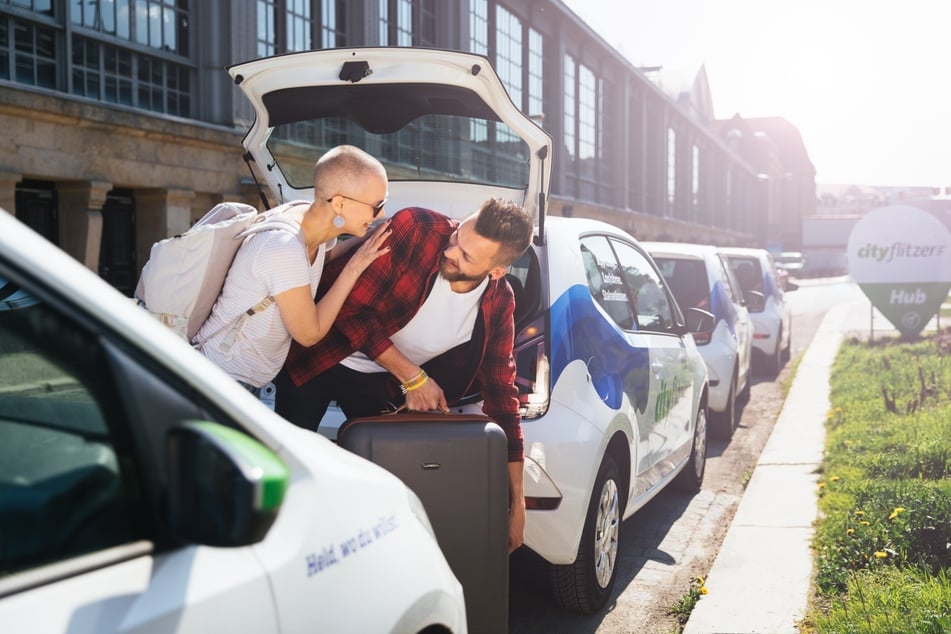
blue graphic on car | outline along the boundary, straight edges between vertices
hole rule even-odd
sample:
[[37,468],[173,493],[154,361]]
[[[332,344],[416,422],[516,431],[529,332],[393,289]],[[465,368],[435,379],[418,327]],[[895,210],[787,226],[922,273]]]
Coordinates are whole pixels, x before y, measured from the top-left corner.
[[616,410],[620,408],[625,392],[638,411],[643,412],[646,408],[649,391],[649,350],[631,345],[621,330],[598,310],[587,287],[576,284],[554,302],[551,308],[552,347],[551,358],[552,384],[555,384],[567,365],[576,360],[580,360],[586,364],[595,390],[609,407]]

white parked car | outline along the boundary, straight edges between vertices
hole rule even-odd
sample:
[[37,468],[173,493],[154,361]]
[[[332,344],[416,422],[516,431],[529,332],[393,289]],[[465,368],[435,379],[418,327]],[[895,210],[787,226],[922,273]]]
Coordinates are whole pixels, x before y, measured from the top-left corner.
[[82,265],[0,209],[0,623],[4,632],[374,632],[467,631],[463,592],[441,552],[419,499],[393,475],[283,420],[169,330]]
[[[669,483],[688,491],[699,491],[705,469],[708,395],[706,367],[677,304],[661,275],[641,246],[624,231],[595,220],[553,218],[546,220],[543,236],[511,271],[509,278],[520,300],[516,313],[516,356],[521,393],[526,454],[527,545],[552,565],[553,596],[563,606],[589,612],[599,609],[608,598],[614,582],[621,520],[629,517]],[[711,322],[710,315],[691,309],[692,319],[702,329]]]
[[667,242],[646,242],[642,245],[650,252],[671,288],[681,308],[685,310],[692,307],[709,311],[714,317],[712,328],[694,334],[694,338],[707,365],[710,388],[709,405],[714,433],[724,439],[731,438],[739,419],[737,401],[745,402],[749,396],[752,378],[751,366],[752,358],[753,326],[741,291],[728,266],[716,248],[709,245]]
[[805,262],[804,255],[800,252],[793,252],[785,251],[778,254],[775,258],[776,266],[780,268],[790,276],[797,277],[801,275],[804,270]]
[[792,319],[790,306],[785,300],[785,292],[798,289],[798,285],[787,280],[783,282],[771,255],[765,249],[745,248],[721,248],[745,297],[754,327],[753,345],[756,359],[772,375],[778,374],[790,356],[792,332]]
[[[405,206],[423,206],[460,218],[470,215],[490,196],[521,202],[538,220],[535,244],[512,269],[509,279],[516,294],[516,347],[525,441],[526,545],[551,565],[554,595],[561,604],[582,611],[598,611],[610,597],[616,576],[621,521],[674,481],[693,491],[700,487],[706,463],[707,372],[681,313],[656,267],[633,238],[613,226],[591,220],[545,218],[552,139],[513,105],[485,57],[459,52],[389,48],[316,51],[260,60],[229,69],[254,106],[257,118],[244,143],[256,165],[270,168],[260,174],[277,200],[312,197],[309,163],[332,144],[347,142],[364,148],[383,160],[390,178],[389,214]],[[323,417],[319,432],[334,438],[341,420],[338,412]],[[479,394],[473,394],[459,411],[480,411]],[[694,310],[698,324],[711,317]]]

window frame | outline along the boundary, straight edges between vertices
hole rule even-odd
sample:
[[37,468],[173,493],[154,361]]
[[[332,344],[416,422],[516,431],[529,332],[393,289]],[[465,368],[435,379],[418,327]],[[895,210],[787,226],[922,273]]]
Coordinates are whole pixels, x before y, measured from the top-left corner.
[[[62,482],[71,476],[94,499],[107,490],[96,486],[111,487],[118,484],[116,496],[96,512],[113,512],[124,508],[123,516],[129,519],[128,525],[119,528],[129,532],[114,543],[98,544],[93,539],[93,547],[62,551],[50,553],[41,549],[35,557],[3,571],[3,577],[14,577],[108,551],[125,553],[132,544],[149,543],[148,551],[161,541],[161,531],[155,521],[157,493],[144,486],[143,464],[129,419],[119,399],[118,387],[99,333],[36,292],[34,286],[26,284],[7,274],[0,263],[0,274],[38,299],[35,305],[17,309],[5,318],[15,320],[21,315],[26,318],[20,339],[28,351],[38,356],[40,369],[46,366],[73,379],[81,392],[91,398],[90,413],[98,414],[101,430],[58,422],[56,410],[42,406],[47,394],[55,397],[56,391],[19,397],[40,405],[36,412],[52,418],[10,419],[9,423],[20,427],[27,436],[41,434],[48,439],[39,450],[54,449],[59,437],[65,443],[70,436],[86,438],[77,448],[91,441],[99,443],[110,452],[117,468],[116,479],[107,483],[99,479],[87,480],[86,476],[101,462],[102,456],[84,466],[78,461],[70,470],[56,474],[55,478]],[[53,328],[62,337],[53,348],[42,327]],[[83,508],[78,508],[79,515],[55,513],[50,516],[59,519],[82,519]],[[81,348],[71,358],[69,344],[74,340]],[[61,499],[47,510],[62,511],[64,503]],[[34,484],[38,494],[42,492],[42,481]],[[65,544],[44,544],[43,547],[59,547]],[[43,524],[44,514],[35,519]],[[56,403],[67,402],[54,397]],[[69,358],[80,360],[78,364]]]
[[88,305],[71,301],[55,288],[55,280],[42,279],[32,271],[8,260],[0,252],[0,277],[26,289],[58,316],[86,333],[95,341],[104,360],[106,379],[117,397],[110,407],[115,407],[120,426],[119,433],[127,435],[129,449],[126,459],[133,461],[142,497],[144,520],[149,533],[147,538],[13,573],[0,579],[0,597],[70,577],[106,568],[130,559],[167,552],[184,546],[172,533],[163,499],[167,483],[164,440],[166,432],[184,420],[209,420],[249,433],[223,411],[179,377],[165,363],[145,352],[130,339],[113,329],[106,315],[99,314]]
[[[635,316],[639,325],[639,330],[663,334],[676,334],[677,327],[684,322],[678,306],[671,293],[663,276],[654,265],[651,258],[643,249],[628,241],[615,236],[610,236],[609,240],[617,258],[622,276],[626,277],[626,283],[631,290],[633,300]],[[641,260],[644,266],[640,270],[649,276],[659,292],[667,310],[665,324],[663,320],[665,315],[658,313],[660,324],[656,326],[642,322],[641,316],[647,314],[639,311],[638,304],[638,296],[643,285],[635,292],[633,288],[634,282],[628,278],[629,273],[625,268],[622,256],[617,245],[622,245]]]

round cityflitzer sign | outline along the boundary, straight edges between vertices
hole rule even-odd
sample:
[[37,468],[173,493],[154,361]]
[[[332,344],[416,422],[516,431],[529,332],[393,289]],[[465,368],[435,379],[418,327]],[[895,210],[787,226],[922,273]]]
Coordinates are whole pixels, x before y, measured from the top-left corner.
[[874,209],[855,225],[849,237],[847,250],[850,273],[874,305],[904,336],[918,334],[939,309],[951,289],[951,231],[933,215],[919,208],[905,205],[897,205]]

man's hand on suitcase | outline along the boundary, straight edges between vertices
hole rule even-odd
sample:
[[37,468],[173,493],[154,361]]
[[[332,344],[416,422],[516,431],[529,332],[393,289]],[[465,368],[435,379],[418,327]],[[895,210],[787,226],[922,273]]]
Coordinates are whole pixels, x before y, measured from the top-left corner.
[[433,411],[438,411],[444,413],[449,413],[449,409],[443,391],[435,381],[430,377],[423,385],[418,388],[406,393],[406,409],[410,411],[418,411],[422,412]]

